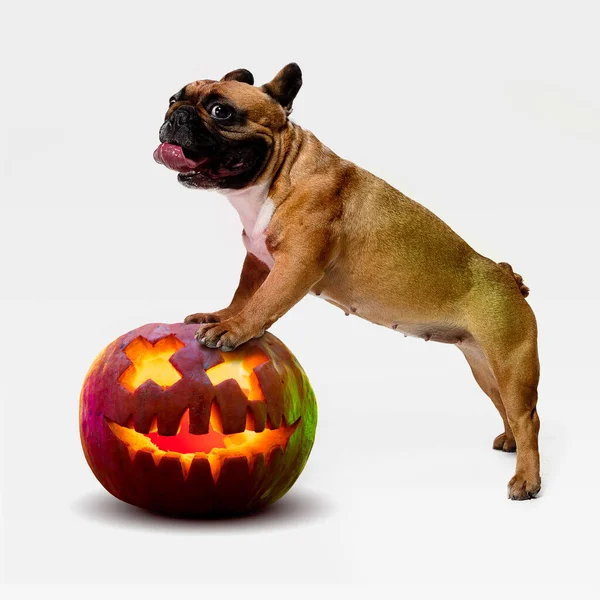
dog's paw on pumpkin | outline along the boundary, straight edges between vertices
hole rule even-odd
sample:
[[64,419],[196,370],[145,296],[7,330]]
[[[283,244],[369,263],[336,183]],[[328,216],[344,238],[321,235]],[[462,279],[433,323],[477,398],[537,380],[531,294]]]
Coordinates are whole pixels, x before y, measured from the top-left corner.
[[206,323],[201,325],[198,329],[195,334],[196,339],[205,346],[212,348],[218,348],[224,351],[232,351],[241,344],[254,337],[259,337],[263,332],[256,332],[251,329],[241,320],[235,318],[231,318],[218,323]]
[[502,433],[495,438],[493,444],[493,448],[496,450],[500,450],[506,452],[516,452],[516,442],[513,438],[507,439],[506,433]]
[[217,313],[195,313],[187,316],[184,320],[184,324],[193,324],[214,323],[218,323],[221,319]]

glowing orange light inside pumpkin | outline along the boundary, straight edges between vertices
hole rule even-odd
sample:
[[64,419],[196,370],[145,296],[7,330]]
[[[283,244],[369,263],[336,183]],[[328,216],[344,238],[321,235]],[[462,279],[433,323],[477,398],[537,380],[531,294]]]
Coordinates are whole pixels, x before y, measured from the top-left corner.
[[215,448],[225,448],[224,435],[221,431],[219,414],[217,423],[216,409],[211,410],[211,420],[208,433],[199,435],[189,433],[189,409],[185,411],[181,419],[178,434],[173,436],[159,435],[157,431],[151,431],[147,436],[155,446],[161,450],[178,452],[183,454],[188,453],[203,452],[208,453]]
[[159,340],[154,344],[141,337],[136,338],[123,350],[132,363],[122,374],[118,380],[128,391],[132,392],[149,379],[153,381],[165,389],[180,380],[182,376],[168,359],[185,345],[172,334]]
[[[169,436],[159,434],[154,422],[147,436],[156,447],[160,450],[182,453],[183,454],[200,452],[209,453],[216,448],[225,448],[225,438],[232,439],[231,435],[224,435],[221,415],[217,405],[213,403],[211,407],[211,413],[208,433],[199,435],[189,433],[189,409],[185,411],[180,421],[177,434]],[[225,380],[234,379],[249,400],[265,400],[264,396],[257,377],[253,370],[257,366],[265,362],[269,359],[261,352],[248,353],[247,349],[242,349],[227,353],[219,353],[225,361],[205,371],[213,385],[217,385]],[[255,433],[255,424],[251,411],[247,411],[245,432],[238,434],[237,440],[243,442],[241,436]]]
[[249,400],[266,400],[260,387],[258,379],[253,369],[259,365],[269,360],[261,351],[249,354],[244,349],[220,354],[225,361],[211,368],[206,371],[208,377],[213,385],[217,385],[222,382],[229,379],[233,379],[237,381],[241,389]]

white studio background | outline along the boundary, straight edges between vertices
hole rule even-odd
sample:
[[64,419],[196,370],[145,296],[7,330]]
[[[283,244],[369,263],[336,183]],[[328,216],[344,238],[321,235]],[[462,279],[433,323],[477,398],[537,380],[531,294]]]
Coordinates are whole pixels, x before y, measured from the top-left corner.
[[[597,587],[599,394],[593,378],[598,368],[598,245],[600,137],[599,16],[596,2],[296,2],[56,2],[15,2],[3,9],[2,146],[2,461],[2,580],[15,596],[40,593],[19,584],[115,584],[117,598],[122,584],[210,584],[281,584],[289,594],[294,584],[391,584],[415,597],[455,593],[493,596],[503,590],[551,597],[565,588],[589,598]],[[349,316],[313,296],[305,299],[271,328],[294,352],[310,377],[319,402],[318,437],[305,471],[288,496],[262,515],[236,521],[192,523],[154,517],[120,503],[103,490],[85,463],[78,436],[78,395],[87,367],[101,349],[119,335],[146,322],[177,322],[189,313],[223,308],[236,286],[244,253],[237,214],[219,194],[187,190],[151,159],[168,98],[189,80],[220,77],[234,68],[249,68],[261,85],[289,61],[299,62],[305,77],[292,117],[341,155],[374,172],[435,212],[482,254],[509,263],[524,276],[539,323],[542,372],[540,400],[543,493],[537,501],[518,503],[507,501],[505,487],[514,470],[514,457],[490,449],[502,423],[491,403],[477,387],[462,356],[454,348],[411,339]]]

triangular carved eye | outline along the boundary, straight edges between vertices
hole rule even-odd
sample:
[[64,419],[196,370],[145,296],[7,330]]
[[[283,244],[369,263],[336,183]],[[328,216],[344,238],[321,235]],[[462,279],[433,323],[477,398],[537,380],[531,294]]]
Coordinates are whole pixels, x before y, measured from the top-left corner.
[[185,345],[172,334],[159,340],[153,344],[141,336],[136,338],[124,348],[124,352],[132,363],[121,375],[118,380],[121,385],[132,393],[149,378],[164,389],[168,388],[183,377],[170,361],[170,357]]
[[238,350],[231,352],[221,353],[224,362],[207,369],[206,373],[211,382],[215,386],[224,381],[233,378],[249,401],[260,400],[264,402],[265,398],[256,375],[254,372],[254,368],[268,361],[268,357],[263,353],[259,351],[254,351],[250,354],[243,350]]

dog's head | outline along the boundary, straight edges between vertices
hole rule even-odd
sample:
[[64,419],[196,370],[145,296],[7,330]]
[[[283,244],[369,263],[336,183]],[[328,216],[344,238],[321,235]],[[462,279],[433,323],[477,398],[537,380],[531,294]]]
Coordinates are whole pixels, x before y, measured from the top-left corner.
[[169,99],[169,107],[159,133],[160,145],[154,153],[154,160],[179,173],[178,180],[187,187],[198,188],[241,189],[256,182],[267,167],[278,134],[286,125],[293,101],[302,84],[301,71],[294,62],[282,69],[272,81],[260,87],[255,87],[253,75],[245,69],[233,70],[219,81],[199,80],[187,85]]

